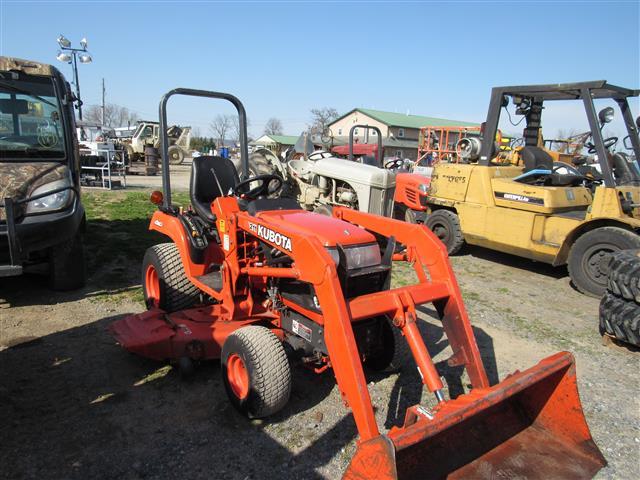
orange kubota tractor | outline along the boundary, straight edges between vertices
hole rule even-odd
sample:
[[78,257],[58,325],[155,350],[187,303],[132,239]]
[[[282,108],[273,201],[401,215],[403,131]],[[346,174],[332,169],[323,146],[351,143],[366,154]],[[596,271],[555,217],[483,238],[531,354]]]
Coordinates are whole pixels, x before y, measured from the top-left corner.
[[[247,178],[246,115],[242,103],[230,94],[177,88],[164,95],[160,105],[161,132],[165,132],[167,100],[177,94],[229,100],[238,111],[241,128],[241,157],[244,179],[240,180],[232,163],[220,157],[200,157],[193,160],[190,210],[172,206],[166,136],[162,142],[164,196],[153,194],[157,207],[149,227],[166,235],[171,241],[148,249],[143,264],[143,282],[148,311],[116,321],[110,328],[123,348],[155,360],[184,361],[220,358],[223,384],[233,405],[250,417],[265,417],[281,409],[289,399],[292,377],[287,352],[296,352],[318,372],[331,368],[359,432],[358,448],[343,477],[347,479],[448,478],[591,478],[606,462],[592,439],[578,397],[574,359],[568,352],[557,353],[525,371],[514,373],[496,385],[490,386],[444,245],[426,227],[340,207],[334,208],[332,217],[301,210],[294,200],[272,196],[283,183],[279,176],[269,174]],[[407,409],[404,424],[384,433],[378,428],[362,367],[385,369],[404,340],[408,344],[424,385],[438,400],[435,409],[416,404]],[[417,306],[433,302],[453,352],[448,364],[466,367],[472,390],[452,400],[444,397],[442,381],[417,328]],[[418,279],[417,284],[389,289],[393,261],[411,261]]]
[[[349,144],[331,148],[332,153],[347,157],[351,161],[358,159],[359,162],[395,171],[396,186],[394,196],[394,208],[393,217],[412,223],[424,223],[427,209],[427,193],[430,183],[430,178],[419,173],[410,172],[406,169],[404,159],[394,158],[384,161],[381,131],[378,127],[358,124],[351,127],[349,134]],[[359,128],[376,131],[377,144],[361,143],[354,143],[354,131]]]

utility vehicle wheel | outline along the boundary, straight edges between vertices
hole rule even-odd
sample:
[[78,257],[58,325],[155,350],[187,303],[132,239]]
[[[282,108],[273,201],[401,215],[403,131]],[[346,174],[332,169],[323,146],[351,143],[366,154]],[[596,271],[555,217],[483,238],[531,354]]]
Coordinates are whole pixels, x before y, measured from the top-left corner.
[[599,309],[600,331],[601,334],[607,334],[621,340],[634,345],[640,347],[640,305],[632,301],[628,301],[618,297],[608,291],[601,300]]
[[169,159],[169,163],[173,165],[178,165],[183,163],[184,159],[184,153],[180,147],[174,145],[174,146],[169,147],[168,152]]
[[173,312],[191,307],[198,303],[200,295],[199,289],[189,281],[186,275],[177,246],[173,243],[165,243],[151,246],[146,252],[143,260],[142,273],[142,283],[145,302],[148,308],[159,308],[168,312]]
[[614,294],[627,300],[635,301],[640,305],[640,250],[624,250],[612,256],[611,262],[609,266],[609,278],[608,289]]
[[400,220],[413,224],[417,223],[416,214],[412,209],[407,207],[403,205],[397,205],[394,209],[394,218]]
[[314,213],[325,215],[330,217],[334,215],[332,215],[332,208],[330,205],[322,204],[317,206],[313,209]]
[[584,234],[577,239],[571,248],[568,260],[568,269],[571,280],[577,289],[581,292],[588,295],[598,297],[603,295],[607,285],[611,255],[622,250],[640,248],[640,235],[618,227],[601,227],[590,231]]
[[83,287],[86,282],[86,275],[83,238],[81,233],[77,233],[73,239],[67,242],[52,247],[50,257],[50,263],[49,280],[51,288],[55,290],[62,291],[77,289]]
[[425,223],[446,246],[448,254],[452,255],[458,252],[464,244],[464,239],[461,228],[459,219],[456,213],[445,209],[439,209],[428,215]]
[[290,365],[281,341],[267,328],[259,326],[247,326],[239,329],[227,337],[222,349],[221,361],[223,382],[231,403],[241,412],[251,418],[261,418],[275,413],[284,407],[288,401],[290,396],[292,379]]
[[366,359],[363,365],[373,371],[396,371],[400,369],[406,361],[408,354],[408,345],[399,328],[393,325],[388,317],[381,318],[382,338],[382,349],[376,354]]

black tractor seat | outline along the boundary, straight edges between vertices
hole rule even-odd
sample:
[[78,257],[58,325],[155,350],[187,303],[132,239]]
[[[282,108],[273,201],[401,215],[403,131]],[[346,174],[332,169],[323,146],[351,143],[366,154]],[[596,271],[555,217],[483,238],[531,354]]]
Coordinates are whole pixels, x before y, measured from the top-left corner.
[[211,204],[216,198],[226,195],[239,181],[239,177],[236,169],[231,160],[222,157],[214,156],[202,156],[193,159],[190,184],[190,195],[191,203],[198,216],[210,223],[215,223],[216,217],[211,211]]

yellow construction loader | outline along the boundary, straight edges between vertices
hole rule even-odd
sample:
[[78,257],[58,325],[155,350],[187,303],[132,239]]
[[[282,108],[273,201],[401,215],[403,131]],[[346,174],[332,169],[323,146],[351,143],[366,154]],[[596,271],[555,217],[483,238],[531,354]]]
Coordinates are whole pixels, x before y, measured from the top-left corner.
[[[426,223],[446,245],[450,254],[456,253],[465,242],[525,257],[557,266],[567,264],[570,277],[575,287],[585,294],[600,296],[605,292],[609,260],[612,253],[629,248],[640,248],[640,142],[638,137],[639,119],[634,122],[627,98],[639,96],[640,91],[615,86],[602,81],[576,83],[493,88],[486,122],[480,138],[463,138],[457,148],[459,158],[453,163],[438,163],[434,168],[428,197],[429,213]],[[574,170],[569,174],[564,167],[558,167],[556,154],[540,146],[543,107],[547,102],[572,100],[583,104],[590,130],[590,140],[584,144],[595,161],[598,176],[584,175]],[[511,100],[517,113],[525,120],[523,134],[524,146],[517,151],[519,167],[501,153],[495,139],[502,111],[507,111]],[[597,112],[593,100],[601,103],[605,99],[618,106],[628,135],[623,140],[624,147],[616,151],[617,137],[603,138],[602,128],[613,119],[617,111],[610,105]]]

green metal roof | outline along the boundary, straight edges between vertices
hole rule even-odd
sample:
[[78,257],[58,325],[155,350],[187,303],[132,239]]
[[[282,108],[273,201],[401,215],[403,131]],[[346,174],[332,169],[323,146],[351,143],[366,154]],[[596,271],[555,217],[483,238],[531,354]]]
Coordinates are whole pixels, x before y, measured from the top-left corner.
[[278,135],[266,135],[275,143],[286,145],[295,145],[296,142],[299,137],[300,136]]
[[360,112],[389,126],[418,129],[425,126],[480,126],[476,123],[416,115],[409,115],[363,108],[356,108],[338,118],[333,123],[356,111]]

